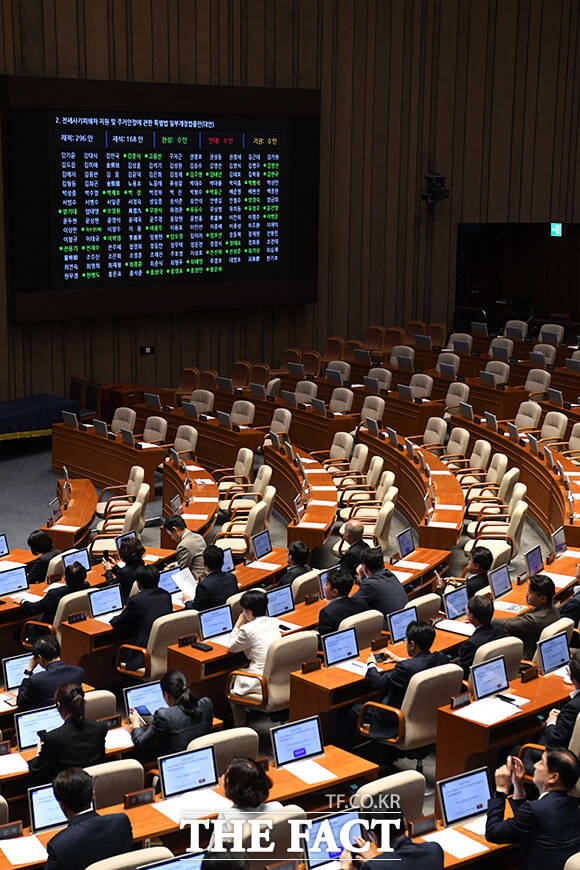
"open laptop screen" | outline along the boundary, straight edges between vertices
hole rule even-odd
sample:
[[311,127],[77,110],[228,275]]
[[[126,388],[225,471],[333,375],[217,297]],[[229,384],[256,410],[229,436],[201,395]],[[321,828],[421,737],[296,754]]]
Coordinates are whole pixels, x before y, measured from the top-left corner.
[[210,788],[218,784],[218,780],[215,763],[214,750],[212,746],[194,750],[190,750],[158,758],[158,765],[160,774],[162,793],[164,799],[180,794],[202,788]]
[[142,717],[149,716],[153,716],[156,710],[167,707],[161,688],[160,681],[152,682],[132,687],[125,687],[123,691],[124,693],[125,709],[127,718],[131,709],[135,709]]
[[74,552],[68,553],[64,553],[62,556],[63,565],[65,569],[76,562],[78,562],[89,572],[91,568],[89,555],[87,549],[83,548]]
[[91,614],[93,618],[122,609],[122,602],[120,585],[113,585],[89,591],[88,595]]
[[331,576],[333,571],[337,570],[338,566],[334,567],[334,568],[324,571],[319,574],[319,578],[320,590],[321,598],[324,599],[325,595],[325,586],[327,579]]
[[31,829],[33,833],[36,833],[59,827],[64,827],[69,823],[60,805],[55,797],[52,784],[48,784],[28,789],[28,796],[30,812]]
[[462,585],[456,589],[443,594],[443,602],[448,619],[455,619],[462,616],[466,613],[468,597],[466,585]]
[[539,545],[526,552],[525,556],[529,577],[542,572],[544,566],[540,547]]
[[252,545],[256,558],[259,559],[269,555],[272,551],[270,536],[268,530],[265,530],[251,537]]
[[292,762],[323,754],[324,751],[319,717],[315,716],[306,719],[270,728],[275,765],[279,767]]
[[266,593],[268,601],[267,606],[267,615],[271,617],[277,617],[290,612],[294,611],[294,604],[292,592],[290,585],[285,585],[272,590]]
[[507,565],[504,565],[494,570],[489,572],[488,577],[494,599],[503,595],[512,590],[512,584]]
[[202,863],[205,856],[204,852],[189,854],[184,854],[180,856],[168,858],[161,861],[138,866],[137,870],[201,870]]
[[115,541],[117,549],[118,551],[123,541],[128,540],[132,538],[136,538],[137,536],[135,531],[132,531],[116,537]]
[[482,768],[437,782],[437,788],[445,826],[455,825],[472,817],[486,812],[488,801],[491,797],[490,783],[488,768]]
[[474,691],[475,698],[479,700],[509,688],[509,682],[506,671],[505,660],[503,656],[499,656],[474,666],[471,669],[470,681]]
[[[2,661],[2,666],[4,682],[4,686],[7,691],[20,687],[24,676],[24,671],[28,669],[28,664],[30,661],[30,654],[26,653],[21,655],[4,658]],[[33,670],[33,674],[41,673],[43,669],[38,663]]]
[[557,529],[551,534],[551,538],[554,548],[556,555],[563,553],[567,548],[566,539],[564,530],[563,525]]
[[0,595],[8,595],[15,592],[26,591],[29,587],[25,567],[19,567],[10,569],[4,571],[0,571]]
[[411,607],[388,614],[387,617],[391,641],[394,644],[406,639],[406,630],[409,623],[417,619],[416,607]]
[[539,642],[538,645],[543,673],[547,674],[567,664],[570,660],[570,656],[566,632],[554,636]]
[[[305,842],[305,848],[307,860],[307,867],[311,870],[337,870],[340,866],[340,858],[342,850],[341,837],[341,831],[346,823],[355,822],[360,818],[357,810],[351,810],[313,820],[308,830]],[[353,844],[354,838],[363,836],[360,824],[351,824],[349,838]],[[321,828],[325,822],[325,828],[330,828],[332,835],[327,838]],[[393,858],[393,864],[399,859]]]
[[50,731],[59,727],[63,724],[63,720],[55,704],[48,707],[16,714],[14,718],[19,750],[31,748],[37,745],[39,731]]
[[222,567],[222,572],[230,572],[234,571],[234,562],[231,548],[227,548],[223,550],[223,555],[224,555]]
[[0,534],[0,557],[8,556],[10,551],[8,545],[7,538],[6,534]]
[[357,657],[359,653],[355,628],[351,628],[330,633],[322,637],[322,642],[326,663],[328,667]]
[[225,605],[204,611],[199,614],[200,630],[204,641],[212,638],[232,631],[233,625],[230,605]]
[[398,547],[401,558],[405,557],[415,550],[411,529],[407,527],[404,531],[397,535]]
[[174,579],[174,575],[179,573],[181,569],[177,567],[169,569],[160,572],[159,577],[159,582],[158,586],[172,595],[181,591]]

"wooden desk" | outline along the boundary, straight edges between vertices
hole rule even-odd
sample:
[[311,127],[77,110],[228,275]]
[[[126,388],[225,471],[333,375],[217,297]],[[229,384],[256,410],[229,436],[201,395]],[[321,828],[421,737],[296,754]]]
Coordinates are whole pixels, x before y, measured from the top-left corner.
[[511,419],[515,417],[521,403],[528,400],[528,392],[521,386],[506,386],[505,391],[484,385],[478,377],[467,379],[466,383],[470,388],[468,403],[472,405],[475,413],[482,416],[486,410],[492,413],[499,419]]
[[[163,467],[163,487],[162,512],[165,517],[174,514],[170,502],[176,495],[180,497],[184,520],[189,530],[205,535],[212,527],[218,512],[218,487],[211,475],[200,466],[190,461],[187,462],[187,470],[193,487],[186,498],[185,492],[186,474],[176,468],[171,458],[166,458]],[[161,543],[162,547],[172,548],[174,544],[162,525],[161,530]],[[203,485],[200,480],[206,481]]]
[[[71,491],[69,504],[67,509],[63,511],[62,516],[56,524],[49,525],[45,524],[42,528],[50,537],[55,548],[63,550],[74,547],[84,547],[88,542],[95,516],[97,504],[97,493],[90,479],[71,479]],[[59,480],[57,490],[61,505],[63,504],[62,489],[65,481]]]

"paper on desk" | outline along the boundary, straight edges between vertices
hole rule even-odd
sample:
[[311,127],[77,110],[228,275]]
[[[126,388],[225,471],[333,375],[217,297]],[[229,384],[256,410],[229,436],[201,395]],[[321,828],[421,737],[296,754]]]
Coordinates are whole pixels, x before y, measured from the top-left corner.
[[565,475],[568,477],[580,477],[580,471],[576,472],[577,471],[565,471]]
[[573,575],[565,575],[557,573],[545,571],[541,572],[552,579],[556,588],[560,589],[565,587],[575,580]]
[[427,563],[416,562],[409,560],[401,560],[395,563],[394,562],[394,567],[401,568],[406,568],[418,570],[423,570],[429,568],[429,564]]
[[49,584],[45,589],[42,594],[42,598],[43,597],[52,589],[64,586],[66,585],[64,581],[60,581],[58,582],[54,582]]
[[492,697],[474,702],[465,707],[453,712],[454,715],[479,724],[486,725],[492,725],[511,717],[516,714],[517,708],[513,705],[498,698]]
[[13,838],[0,841],[0,848],[10,864],[14,865],[38,863],[46,862],[49,854],[35,834],[30,836]]
[[514,704],[519,707],[524,706],[532,701],[530,699],[515,695],[512,693],[506,692],[502,692],[502,698],[508,698]]
[[512,602],[503,601],[500,599],[496,599],[494,602],[494,609],[503,612],[519,613],[526,609],[526,606]]
[[172,578],[183,594],[193,599],[196,593],[197,583],[195,578],[188,567],[187,567],[174,574]]
[[556,676],[563,678],[566,683],[571,683],[571,679],[568,673],[568,666],[566,665],[550,673],[551,675]]
[[336,490],[330,485],[326,486],[319,486],[315,485],[317,486],[311,486],[311,490],[314,492],[315,491],[320,491],[331,492]]
[[409,580],[414,575],[401,571],[395,570],[391,567],[389,570],[403,583]]
[[23,592],[21,593],[17,593],[13,595],[9,596],[14,600],[19,602],[24,600],[25,601],[36,602],[42,600],[42,597],[43,596],[28,592]]
[[322,766],[316,762],[309,759],[305,759],[292,762],[283,766],[283,769],[289,772],[307,784],[314,784],[337,778],[337,775]]
[[144,561],[150,562],[154,562],[158,561],[162,557],[161,556],[149,554],[147,554],[143,556]]
[[105,749],[110,750],[128,748],[133,745],[130,733],[123,727],[111,729],[107,732],[105,742]]
[[11,774],[23,772],[27,772],[29,768],[27,763],[19,753],[11,753],[6,755],[0,756],[0,775],[5,776]]
[[187,470],[190,471],[204,471],[203,467],[196,465],[190,464],[192,465],[186,465]]
[[441,510],[454,511],[464,511],[465,507],[464,505],[447,504],[443,504],[437,503],[436,508],[437,511]]
[[431,474],[432,476],[441,475],[451,475],[451,471],[447,470],[431,470]]
[[335,665],[335,667],[360,675],[366,675],[366,663],[356,660],[351,660],[349,661],[341,662]]
[[445,852],[459,859],[464,859],[488,851],[488,847],[466,836],[453,828],[447,828],[447,829],[429,834],[423,835],[422,840],[438,843]]
[[159,445],[150,443],[148,442],[139,441],[138,444],[140,445],[141,449],[149,449],[159,447]]
[[301,456],[301,461],[302,459],[303,464],[312,464],[316,462],[316,460],[311,457],[305,457]]
[[474,819],[467,823],[463,824],[463,828],[477,835],[481,836],[485,838],[485,834],[487,818],[487,814],[485,814]]
[[207,478],[195,478],[194,481],[197,485],[210,485],[214,483],[215,482],[211,479]]
[[67,531],[74,532],[78,531],[81,527],[76,525],[67,525],[59,523],[56,523],[54,527],[61,531]]
[[475,632],[475,627],[473,624],[450,619],[443,619],[436,623],[435,627],[439,629],[468,636],[470,636]]
[[[14,701],[15,701],[14,696],[6,694],[0,700],[0,712],[14,711],[15,707]],[[6,698],[12,698],[13,703],[9,704]]]
[[7,570],[15,568],[24,567],[24,563],[19,562],[15,562],[7,560],[0,560],[0,570]]
[[326,523],[312,522],[306,522],[302,521],[302,522],[297,523],[297,527],[304,528],[325,529],[327,525]]
[[306,468],[305,471],[307,475],[322,474],[327,474],[327,471],[324,469],[312,469]]
[[200,514],[185,514],[185,513],[181,515],[184,520],[208,520],[208,513]]
[[208,496],[205,497],[201,496],[195,496],[189,500],[194,503],[198,502],[213,503],[218,503],[218,497],[214,497]]
[[316,500],[312,500],[307,504],[310,506],[323,506],[336,507],[336,501]]
[[276,570],[280,569],[285,566],[280,564],[268,562],[254,561],[249,563],[244,567],[265,570]]
[[205,788],[183,794],[154,803],[150,805],[159,812],[165,815],[177,824],[183,816],[202,817],[228,808],[233,805],[232,801],[210,789]]
[[429,527],[444,528],[456,528],[458,523],[452,522],[436,521],[432,520],[428,523]]

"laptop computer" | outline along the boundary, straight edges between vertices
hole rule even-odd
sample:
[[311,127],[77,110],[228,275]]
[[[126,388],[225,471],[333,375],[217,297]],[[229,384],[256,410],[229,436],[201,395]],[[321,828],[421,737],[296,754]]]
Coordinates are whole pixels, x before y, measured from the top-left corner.
[[349,628],[323,635],[321,639],[327,668],[339,663],[357,658],[359,654],[355,628]]
[[563,632],[536,644],[539,655],[542,673],[547,674],[557,670],[570,662],[570,654],[566,632]]
[[38,733],[44,731],[50,731],[59,727],[63,724],[63,720],[55,704],[51,706],[30,711],[15,714],[14,719],[18,750],[22,751],[36,746],[38,742]]
[[[267,601],[267,615],[274,618],[280,617],[285,614],[292,613],[295,608],[291,586],[289,584],[276,588],[266,593]],[[279,626],[281,630],[287,630],[291,628],[280,621]]]
[[544,367],[546,362],[544,353],[539,351],[531,351],[529,354],[529,361],[533,364],[537,366]]
[[265,388],[262,384],[250,383],[250,389],[251,395],[255,398],[266,400],[266,395]]
[[371,355],[369,350],[359,348],[355,348],[354,351],[355,361],[362,363],[371,363]]
[[559,407],[563,407],[563,395],[562,391],[550,388],[547,388],[547,398],[549,402]]
[[73,428],[78,429],[78,419],[76,413],[71,412],[62,410],[62,415],[63,423],[67,426]]
[[265,530],[251,537],[251,542],[253,550],[257,560],[263,558],[272,552],[270,537],[268,530]]
[[[566,358],[565,360],[565,364],[568,370],[574,372],[580,372],[580,359]],[[63,414],[64,417],[64,411]]]
[[396,363],[398,368],[411,371],[413,368],[413,358],[409,356],[396,356]]
[[175,575],[179,573],[181,569],[177,567],[172,568],[161,571],[159,575],[159,582],[158,587],[168,592],[171,595],[173,604],[180,604],[183,600],[182,596],[183,594],[180,588],[173,579]]
[[544,564],[540,546],[538,545],[525,553],[525,557],[528,575],[531,577],[542,572],[544,567]]
[[446,615],[449,620],[455,620],[466,614],[468,597],[467,586],[463,584],[457,588],[443,594],[443,604]]
[[158,394],[144,392],[143,397],[144,397],[144,401],[147,406],[157,410],[161,410],[162,408],[160,397]]
[[489,372],[485,370],[481,370],[479,373],[480,379],[485,386],[491,387],[495,387],[496,383],[495,376],[492,372]]
[[491,354],[493,358],[506,362],[508,362],[509,358],[509,349],[504,346],[493,346],[491,349]]
[[[349,838],[352,843],[355,837],[362,837],[363,832],[359,820],[359,811],[353,809],[311,820],[305,841],[306,867],[310,870],[340,870],[340,858],[342,850],[341,835],[345,825],[349,823]],[[393,863],[399,859],[395,858],[391,859]]]
[[129,446],[135,447],[135,439],[132,431],[120,427],[119,433],[120,432],[123,442]]
[[324,754],[324,749],[319,715],[278,726],[274,726],[270,730],[273,751],[274,763],[277,768],[296,761],[320,756]]
[[[0,597],[7,595],[17,601],[26,599],[29,585],[25,567],[10,568],[0,572]],[[31,600],[38,600],[36,597]]]
[[488,411],[484,411],[484,415],[485,421],[488,427],[491,431],[498,432],[498,424],[496,415]]
[[466,341],[460,340],[453,340],[453,348],[455,353],[462,354],[470,354],[471,350],[470,343]]
[[[28,669],[28,665],[30,662],[30,653],[27,653],[2,659],[2,663],[3,683],[6,691],[10,691],[19,688],[24,678],[24,671]],[[38,663],[33,670],[33,674],[37,674],[44,670]]]
[[117,550],[119,550],[121,543],[126,540],[137,537],[136,531],[132,531],[116,537],[115,542]]
[[493,598],[496,599],[510,592],[512,588],[512,584],[507,565],[502,565],[502,566],[489,572],[488,575],[489,584],[493,594]]
[[470,668],[470,681],[476,701],[484,698],[493,696],[509,689],[509,680],[508,680],[504,656],[499,656],[483,662]]
[[123,608],[120,585],[111,585],[103,588],[99,588],[88,591],[89,604],[91,616],[94,620],[110,623],[113,617],[119,614]]
[[223,557],[222,572],[232,572],[235,570],[235,566],[234,562],[231,548],[225,548],[223,551]]
[[473,421],[474,417],[473,407],[471,404],[463,402],[459,402],[459,412],[461,416],[468,420]]
[[203,788],[212,788],[218,784],[218,777],[216,768],[214,747],[210,746],[194,750],[188,750],[158,758],[158,767],[160,775],[162,798],[166,799],[181,794]]
[[233,628],[232,614],[230,605],[222,605],[199,613],[200,632],[203,641],[212,640],[216,643],[221,644],[226,643]]
[[296,407],[297,403],[296,396],[296,392],[287,390],[281,390],[281,400],[292,407]]
[[68,824],[68,820],[54,794],[52,782],[49,784],[33,787],[28,789],[28,799],[31,829],[33,834],[61,827],[66,827]]
[[319,582],[321,600],[325,598],[325,586],[327,579],[333,572],[337,570],[341,566],[336,566],[332,568],[325,571],[323,571],[319,574]]
[[553,532],[550,537],[554,548],[555,556],[559,555],[566,551],[567,547],[565,532],[563,526],[561,526]]
[[303,363],[289,362],[288,365],[288,369],[289,373],[295,376],[299,377],[303,379],[305,376],[305,371]]
[[109,436],[108,435],[108,429],[107,424],[105,421],[95,418],[94,417],[93,422],[95,433],[105,437]]
[[325,375],[326,379],[332,383],[335,383],[342,387],[344,381],[343,376],[341,372],[336,370],[326,368]]
[[168,858],[152,863],[141,865],[136,870],[201,870],[202,863],[205,856],[204,852],[189,853],[174,857]]
[[88,549],[82,547],[82,549],[66,552],[61,555],[65,571],[68,566],[78,562],[87,570],[87,572],[91,570],[90,558],[89,556]]
[[471,331],[472,335],[477,335],[488,336],[488,326],[486,322],[481,322],[471,321]]
[[199,416],[196,404],[191,402],[182,401],[182,407],[184,412],[184,416],[198,420]]
[[411,529],[410,527],[405,529],[395,537],[397,538],[398,550],[401,558],[404,558],[413,552],[415,548]]
[[412,392],[412,388],[408,385],[401,384],[397,384],[397,388],[400,398],[404,398],[407,399],[412,400],[413,397]]
[[379,392],[379,382],[377,378],[367,376],[363,376],[363,381],[365,389],[370,392],[378,394]]
[[8,543],[6,534],[2,533],[0,535],[0,558],[9,555],[10,549]]
[[227,429],[231,430],[232,428],[231,417],[230,413],[225,412],[217,410],[216,415],[220,426]]
[[168,706],[163,696],[160,681],[154,681],[130,687],[124,687],[123,692],[126,718],[128,718],[131,710],[135,710],[146,723],[150,721],[157,710]]
[[217,377],[216,382],[217,388],[229,392],[233,392],[233,382],[231,378],[223,377]]
[[314,413],[315,413],[321,416],[326,416],[326,405],[324,401],[320,399],[316,398],[312,398],[311,403]]
[[388,629],[392,644],[398,643],[406,639],[406,632],[408,624],[417,619],[417,613],[415,606],[403,609],[387,614]]
[[439,364],[440,374],[446,377],[455,378],[456,375],[455,366],[451,364],[442,362]]
[[422,334],[415,334],[414,339],[415,345],[418,347],[430,349],[432,348],[432,341],[431,336]]
[[488,767],[484,767],[438,781],[436,785],[439,801],[443,816],[443,822],[446,827],[467,821],[472,818],[486,814],[488,802],[492,795],[489,772]]
[[506,337],[513,339],[517,339],[522,340],[524,337],[524,328],[522,327],[506,326],[505,331]]

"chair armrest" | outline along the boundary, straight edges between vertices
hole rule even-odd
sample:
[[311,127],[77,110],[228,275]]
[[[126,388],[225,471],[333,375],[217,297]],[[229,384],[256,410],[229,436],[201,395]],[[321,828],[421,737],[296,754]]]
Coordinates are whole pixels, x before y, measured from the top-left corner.
[[370,728],[365,724],[364,719],[367,709],[372,708],[377,709],[394,714],[397,720],[398,731],[396,736],[392,738],[381,738],[382,742],[394,743],[399,742],[403,739],[405,732],[405,719],[400,709],[388,705],[384,705],[373,701],[369,701],[364,703],[359,714],[357,725],[359,732],[366,737],[370,736]]
[[105,492],[109,492],[122,491],[126,496],[126,489],[127,489],[126,485],[115,485],[113,486],[106,486],[101,489],[98,495],[98,500],[102,501]]
[[547,389],[545,390],[534,392],[530,392],[528,395],[530,401],[536,397],[543,397],[545,398],[547,394]]
[[256,503],[262,500],[262,494],[255,492],[240,492],[236,491],[230,501],[230,510],[235,512],[234,502],[237,500],[242,501],[251,499],[255,501]]
[[[56,631],[53,625],[39,621],[33,620],[27,620],[22,627],[20,642],[27,649],[32,649],[35,640],[42,635],[51,634],[52,636],[56,636]],[[31,642],[28,638],[28,632],[27,630],[29,627],[35,629],[33,632],[34,636]]]
[[[464,497],[466,503],[476,497],[475,495],[470,498],[469,493],[473,490],[475,492],[479,491],[480,495],[484,490],[488,489],[488,484],[484,481],[478,481],[480,482],[469,484],[467,487]],[[483,501],[484,496],[481,496]]]
[[109,514],[114,512],[116,513],[121,512],[122,508],[126,506],[127,510],[135,501],[136,496],[113,496],[107,500],[105,507],[104,514],[105,520]]
[[476,527],[475,534],[476,538],[481,532],[485,532],[485,526],[492,526],[499,520],[504,520],[507,524],[512,517],[509,515],[503,515],[501,514],[496,517],[491,518],[487,519],[482,519],[478,520]]
[[414,443],[415,442],[419,442],[423,443],[423,435],[418,435],[416,436],[405,436],[407,440],[408,440]]
[[[251,483],[249,479],[246,475],[224,475],[219,478],[218,485],[224,482],[246,483]],[[215,472],[212,472],[212,473],[215,478]]]
[[[363,513],[365,508],[372,507],[377,507],[377,513],[380,508],[382,503],[378,501],[371,501],[373,500],[365,501],[359,501],[357,500],[353,506],[351,510],[350,517],[351,519],[358,515],[359,513]],[[376,515],[372,516],[373,521],[376,521]],[[364,521],[364,516],[360,519]],[[371,515],[368,516],[371,518]]]
[[356,471],[344,471],[342,472],[334,473],[332,476],[334,481],[338,480],[338,484],[335,485],[340,486],[341,481],[350,479],[362,481],[366,480],[366,475],[364,473]]
[[[145,648],[131,644],[123,644],[118,648],[115,664],[115,668],[119,673],[138,677],[149,676],[151,669],[151,659],[149,651]],[[121,665],[121,656],[122,650],[130,650],[139,652],[143,655],[145,672],[144,674],[140,671],[136,671],[126,668]]]
[[[330,465],[334,466],[338,468],[348,468],[349,464],[350,464],[350,460],[346,459],[328,459],[323,461],[322,464],[324,468]],[[313,452],[312,456],[316,455]]]
[[510,548],[510,552],[509,561],[513,558],[514,552],[514,546],[513,539],[507,535],[503,535],[495,533],[487,533],[483,532],[476,537],[474,543],[475,547],[479,541],[487,539],[492,540],[504,540],[508,544]]
[[[471,472],[476,473],[476,471],[481,471],[481,469],[471,467],[467,464],[470,462],[470,458],[463,457],[456,460],[457,464],[465,465],[465,468],[459,469],[455,469],[455,473],[466,473]],[[451,458],[451,453],[446,456]],[[459,457],[459,454],[456,455]]]
[[[268,702],[268,686],[263,674],[259,674],[243,670],[233,670],[228,676],[226,686],[226,695],[228,700],[243,704],[250,706],[261,706]],[[251,699],[246,696],[234,694],[231,688],[233,680],[236,676],[253,678],[259,681],[261,690],[261,700],[257,700]]]
[[249,540],[248,536],[244,533],[238,532],[220,532],[215,536],[214,541],[218,540],[222,538],[241,538],[245,540],[247,550],[249,550]]
[[486,471],[470,469],[465,469],[467,470],[457,472],[457,475],[460,480],[464,476],[470,476],[478,478],[482,478],[485,480]]
[[562,451],[562,455],[567,456],[571,456],[580,455],[580,450],[576,449],[572,450],[564,451]]
[[371,484],[354,483],[352,484],[348,484],[341,488],[341,492],[344,496],[344,500],[351,497],[356,493],[363,492],[375,492],[375,488]]
[[445,450],[445,445],[439,442],[431,442],[431,443],[421,445],[430,452],[434,451]]
[[330,451],[328,448],[327,450],[311,451],[310,451],[309,455],[314,458],[315,457],[320,457],[319,461],[326,457],[327,462],[328,460]]
[[450,412],[453,413],[459,409],[459,405],[457,404],[458,405],[453,405],[445,406],[444,409],[444,413]]
[[441,461],[446,462],[453,460],[458,461],[467,461],[463,455],[458,453],[452,454],[446,453],[440,456]]

